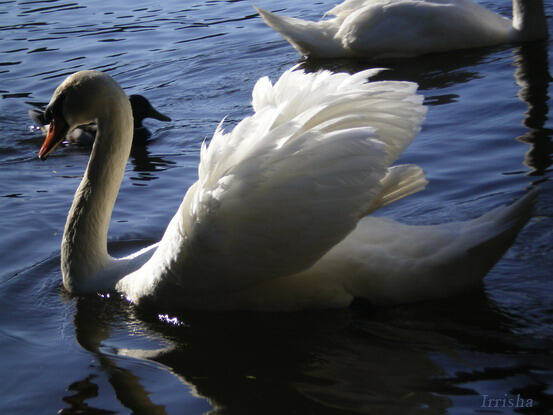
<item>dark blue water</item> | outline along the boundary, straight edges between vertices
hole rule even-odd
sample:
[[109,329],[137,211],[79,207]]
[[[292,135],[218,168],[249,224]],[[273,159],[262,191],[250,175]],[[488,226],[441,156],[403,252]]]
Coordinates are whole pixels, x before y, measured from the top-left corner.
[[[409,223],[424,224],[468,219],[514,199],[531,186],[542,183],[536,214],[509,251],[485,279],[484,287],[469,295],[445,301],[377,309],[361,303],[346,310],[291,313],[189,313],[177,316],[160,316],[135,309],[115,299],[71,297],[60,284],[59,247],[65,217],[88,157],[88,148],[73,146],[58,149],[45,163],[35,157],[42,139],[27,116],[27,110],[48,101],[54,88],[68,74],[81,69],[107,70],[128,92],[144,94],[157,109],[173,118],[171,123],[147,120],[151,136],[148,144],[133,151],[112,219],[109,248],[116,254],[133,250],[159,237],[188,187],[195,179],[200,145],[225,115],[228,128],[249,113],[250,93],[256,79],[267,74],[273,79],[299,61],[295,51],[257,17],[250,1],[72,2],[48,1],[0,1],[0,375],[0,414],[129,414],[334,414],[549,413],[553,407],[553,254],[551,163],[553,150],[548,91],[550,41],[378,63],[391,68],[379,78],[417,81],[430,109],[421,133],[400,161],[421,164],[431,182],[426,190],[378,212]],[[257,5],[289,15],[315,19],[335,4],[332,0],[309,2],[258,0]],[[376,65],[368,62],[332,61],[303,64],[309,69],[358,70]],[[483,399],[523,399],[528,408],[482,408]],[[510,1],[483,1],[488,8],[509,15]],[[547,14],[553,15],[553,2],[546,0]]]

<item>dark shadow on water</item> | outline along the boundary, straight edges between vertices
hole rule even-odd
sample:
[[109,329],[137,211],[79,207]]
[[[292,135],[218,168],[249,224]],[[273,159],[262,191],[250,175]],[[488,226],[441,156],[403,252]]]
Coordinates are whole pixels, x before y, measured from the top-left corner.
[[465,83],[482,76],[474,67],[481,64],[490,59],[491,54],[507,50],[509,45],[495,47],[454,51],[445,53],[425,55],[410,59],[388,59],[379,61],[354,59],[317,60],[311,59],[302,61],[300,67],[308,71],[314,71],[325,69],[337,72],[347,72],[352,73],[371,68],[386,68],[387,70],[382,72],[372,79],[377,80],[393,80],[410,81],[418,83],[421,90],[441,89]]
[[88,375],[85,379],[72,383],[67,389],[72,392],[72,395],[64,397],[63,400],[71,406],[63,409],[58,412],[59,415],[106,414],[115,414],[116,412],[108,410],[92,407],[86,403],[86,400],[97,397],[99,394],[99,388],[93,381],[95,375]]
[[[112,324],[115,319],[125,319],[125,308],[115,302],[93,297],[91,298],[76,298],[77,304],[77,312],[74,319],[76,339],[82,347],[94,355],[100,367],[106,374],[118,401],[124,406],[136,414],[166,414],[162,406],[153,404],[149,398],[149,393],[141,384],[139,377],[127,369],[118,366],[116,361],[107,352],[102,350],[102,342],[109,338]],[[60,410],[60,414],[93,413],[112,413],[109,411],[98,408],[91,408],[86,400],[96,396],[92,394],[78,393],[62,399],[71,406]],[[85,379],[70,384],[67,390],[71,391],[75,389],[74,384],[85,385],[87,391],[93,391],[99,387],[93,382],[93,375],[89,375]]]
[[166,170],[177,163],[159,156],[152,156],[148,148],[148,137],[150,136],[149,131],[144,128],[144,130],[149,133],[144,139],[139,142],[133,142],[133,146],[131,150],[130,159],[133,166],[133,170],[137,174],[130,177],[135,183],[139,181],[150,181],[158,178],[157,173],[164,170]]
[[[77,298],[77,312],[74,319],[76,337],[80,345],[93,355],[108,378],[118,401],[134,413],[167,413],[162,403],[154,403],[138,374],[120,366],[124,359],[154,362],[168,369],[181,382],[209,401],[215,414],[401,414],[445,414],[453,407],[472,413],[480,407],[482,394],[513,394],[520,393],[535,400],[536,407],[523,413],[543,414],[551,400],[546,381],[553,361],[550,355],[551,342],[533,340],[514,334],[516,323],[480,290],[467,296],[448,301],[416,304],[389,308],[374,308],[359,302],[346,310],[281,313],[230,312],[224,313],[188,312],[181,315],[161,316],[150,310],[137,309],[118,299],[92,298]],[[139,328],[144,335],[169,346],[156,350],[133,349],[124,344],[114,348],[111,329],[123,326]],[[86,405],[86,394],[81,394],[85,399],[77,400],[78,405]],[[110,347],[102,345],[108,339]]]

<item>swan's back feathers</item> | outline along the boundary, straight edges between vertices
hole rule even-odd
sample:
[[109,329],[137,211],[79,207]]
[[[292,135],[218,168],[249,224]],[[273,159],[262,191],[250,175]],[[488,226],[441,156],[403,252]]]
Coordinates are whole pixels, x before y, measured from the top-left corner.
[[406,3],[421,4],[450,5],[454,3],[466,8],[471,8],[475,6],[474,0],[345,0],[325,13],[325,16],[330,15],[335,16],[343,20],[352,13],[365,7],[387,7],[395,5],[393,4]]
[[368,2],[365,7],[339,15],[343,21],[336,36],[341,39],[344,48],[354,55],[369,55],[375,58],[413,56],[427,53],[492,45],[504,42],[514,33],[511,21],[469,0],[402,0],[400,1],[380,1]]
[[[335,74],[326,71],[315,73],[289,70],[273,85],[266,77],[259,80],[253,92],[254,115],[244,119],[228,134],[219,125],[209,145],[202,146],[198,181],[189,191],[161,243],[156,266],[172,270],[167,277],[184,286],[191,293],[209,290],[239,290],[257,282],[296,272],[310,266],[354,229],[359,219],[385,193],[394,191],[389,178],[389,167],[418,132],[425,113],[421,96],[416,95],[416,85],[406,82],[366,82],[366,78],[376,71],[367,71],[355,75]],[[173,254],[169,246],[175,247],[179,238],[186,247]]]
[[385,4],[389,4],[392,0],[346,0],[343,2],[338,4],[334,7],[326,12],[325,12],[324,16],[333,16],[337,17],[341,22],[353,12],[369,5]]

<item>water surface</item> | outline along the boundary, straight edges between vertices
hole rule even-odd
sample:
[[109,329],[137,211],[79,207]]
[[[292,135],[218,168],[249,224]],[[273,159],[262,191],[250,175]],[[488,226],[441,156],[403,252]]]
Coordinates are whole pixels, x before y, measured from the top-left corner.
[[[391,68],[378,78],[417,81],[430,109],[422,131],[399,161],[422,165],[430,182],[426,190],[378,212],[409,223],[424,224],[469,219],[511,201],[538,183],[542,188],[535,217],[487,278],[481,290],[447,301],[376,309],[360,303],[346,310],[291,313],[188,313],[171,317],[137,310],[117,299],[70,297],[60,286],[59,245],[66,214],[87,160],[89,149],[77,146],[60,147],[45,163],[35,157],[42,139],[27,116],[28,109],[45,104],[56,86],[68,74],[83,68],[108,71],[129,93],[142,93],[173,122],[146,121],[151,134],[148,144],[133,150],[112,219],[109,248],[116,254],[128,252],[159,238],[189,185],[195,181],[200,146],[225,115],[228,129],[250,112],[250,92],[257,78],[267,75],[273,79],[300,60],[294,50],[259,19],[249,1],[147,2],[0,1],[0,257],[0,371],[3,381],[0,412],[8,414],[50,413],[223,414],[384,414],[549,413],[553,407],[553,316],[551,274],[553,268],[551,174],[552,147],[548,89],[550,41],[458,52],[389,62],[332,61],[302,63],[305,68],[355,71],[376,66]],[[292,16],[315,19],[335,4],[330,0],[311,2],[258,0],[259,6]],[[532,400],[532,408],[482,408],[483,400],[513,398]],[[509,3],[485,1],[485,6],[508,16]],[[553,14],[553,3],[546,1],[547,13]]]

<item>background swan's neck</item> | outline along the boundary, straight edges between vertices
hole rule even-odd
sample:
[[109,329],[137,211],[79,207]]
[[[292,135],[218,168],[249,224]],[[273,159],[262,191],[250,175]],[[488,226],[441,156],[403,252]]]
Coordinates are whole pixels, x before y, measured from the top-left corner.
[[526,41],[542,39],[547,37],[547,25],[543,2],[543,0],[513,0],[513,26],[519,33],[521,38],[520,40]]
[[122,179],[132,143],[132,115],[129,102],[125,94],[120,90],[121,94],[114,94],[116,98],[107,100],[112,105],[107,105],[97,119],[98,130],[87,168],[76,192],[67,219],[62,244],[61,260],[64,286],[72,292],[83,293],[112,288],[119,277],[109,270],[109,266],[113,261],[107,250],[107,235],[112,212]]

